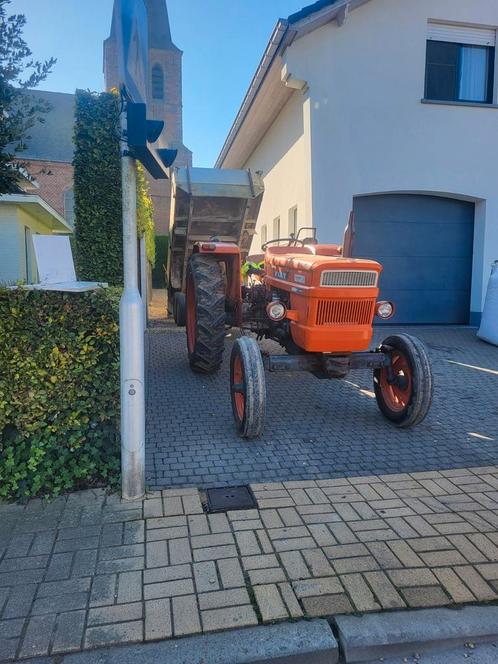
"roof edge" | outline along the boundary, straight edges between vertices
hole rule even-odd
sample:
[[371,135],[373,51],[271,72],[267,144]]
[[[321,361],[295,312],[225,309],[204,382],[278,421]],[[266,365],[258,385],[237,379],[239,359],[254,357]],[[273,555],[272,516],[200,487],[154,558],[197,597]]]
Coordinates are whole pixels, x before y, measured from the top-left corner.
[[288,19],[279,19],[276,24],[269,41],[243,100],[218,157],[215,163],[215,168],[221,168],[224,161],[254,101],[265,78],[276,56],[280,51],[289,27]]
[[305,7],[289,16],[287,20],[288,20],[289,24],[293,24],[298,22],[303,19],[308,17],[308,16],[336,3],[339,0],[318,0],[312,4]]
[[337,17],[342,11],[347,15],[348,10],[355,9],[371,0],[317,0],[317,2],[307,6],[287,18],[278,20],[261,60],[215,163],[215,168],[221,168],[247,116],[249,111],[256,99],[262,84],[278,53],[282,53],[286,46],[290,45],[294,39],[305,35]]
[[27,204],[40,206],[44,211],[54,218],[57,223],[73,234],[73,230],[67,221],[49,204],[37,194],[4,194],[0,196],[0,203],[4,203],[25,205]]

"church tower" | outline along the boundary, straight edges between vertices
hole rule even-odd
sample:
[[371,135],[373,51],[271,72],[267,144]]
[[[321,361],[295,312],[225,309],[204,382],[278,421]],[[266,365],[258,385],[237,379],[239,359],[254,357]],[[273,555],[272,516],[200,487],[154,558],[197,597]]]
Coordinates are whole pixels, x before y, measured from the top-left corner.
[[[183,143],[182,100],[182,52],[172,41],[166,0],[144,0],[148,14],[149,72],[147,91],[148,118],[162,120],[166,123],[160,142],[179,151],[174,166],[190,166],[192,162],[192,153]],[[150,190],[154,206],[156,234],[163,235],[168,234],[170,203],[170,180],[154,180],[149,178]],[[118,76],[117,49],[114,19],[110,35],[104,42],[104,68],[105,84],[107,91],[118,86]]]

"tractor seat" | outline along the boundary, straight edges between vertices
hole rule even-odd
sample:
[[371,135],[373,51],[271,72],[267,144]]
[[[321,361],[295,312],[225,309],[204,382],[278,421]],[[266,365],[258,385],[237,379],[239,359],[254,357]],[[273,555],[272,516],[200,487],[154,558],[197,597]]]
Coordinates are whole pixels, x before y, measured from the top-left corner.
[[293,247],[285,246],[280,246],[277,245],[266,248],[266,254],[270,256],[273,255],[291,254],[295,254],[314,255],[315,251],[313,246],[297,246]]

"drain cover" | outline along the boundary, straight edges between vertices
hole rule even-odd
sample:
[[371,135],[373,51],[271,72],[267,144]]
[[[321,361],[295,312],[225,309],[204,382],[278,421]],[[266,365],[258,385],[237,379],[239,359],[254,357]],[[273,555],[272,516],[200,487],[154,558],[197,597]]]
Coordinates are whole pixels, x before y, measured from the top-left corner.
[[256,508],[257,506],[253,494],[248,486],[238,486],[234,487],[229,487],[209,489],[206,490],[208,505],[208,512],[221,512],[231,510],[239,510]]

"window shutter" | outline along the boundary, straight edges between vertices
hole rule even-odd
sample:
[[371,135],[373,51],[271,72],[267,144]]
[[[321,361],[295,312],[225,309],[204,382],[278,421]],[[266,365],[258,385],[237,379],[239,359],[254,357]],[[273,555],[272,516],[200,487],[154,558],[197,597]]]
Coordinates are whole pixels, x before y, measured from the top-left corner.
[[495,47],[496,43],[496,30],[489,28],[481,28],[458,25],[448,25],[437,23],[428,23],[428,39],[432,40],[483,46]]

